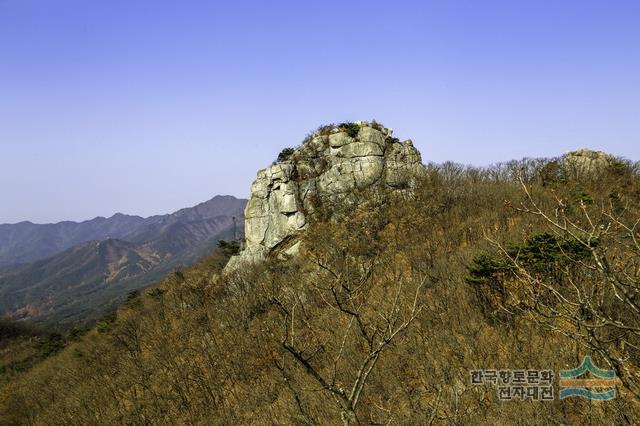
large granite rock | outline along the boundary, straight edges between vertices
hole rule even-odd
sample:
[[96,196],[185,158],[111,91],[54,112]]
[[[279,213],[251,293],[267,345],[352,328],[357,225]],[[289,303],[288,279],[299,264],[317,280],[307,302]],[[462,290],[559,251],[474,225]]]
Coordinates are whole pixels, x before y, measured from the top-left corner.
[[563,156],[564,170],[568,177],[575,179],[580,179],[586,177],[596,177],[604,171],[608,167],[614,163],[615,159],[609,154],[599,151],[595,151],[587,149],[582,149],[575,151],[569,152]]
[[336,219],[343,212],[363,201],[362,191],[378,189],[383,193],[393,191],[411,191],[417,178],[424,170],[420,154],[409,140],[402,142],[392,137],[392,130],[375,123],[360,122],[348,127],[326,127],[307,138],[303,144],[295,150],[288,160],[259,171],[251,189],[251,195],[245,211],[245,246],[239,255],[232,258],[226,270],[234,270],[245,263],[259,261],[275,251],[292,254],[300,247],[295,238],[311,221],[319,219]]

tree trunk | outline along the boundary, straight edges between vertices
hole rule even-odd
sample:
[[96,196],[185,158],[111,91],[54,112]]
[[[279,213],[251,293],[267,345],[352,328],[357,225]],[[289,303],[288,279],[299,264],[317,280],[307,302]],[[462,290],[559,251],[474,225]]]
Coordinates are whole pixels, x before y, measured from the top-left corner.
[[341,412],[341,418],[345,426],[352,426],[359,425],[359,423],[356,416],[354,411],[350,409],[343,409]]

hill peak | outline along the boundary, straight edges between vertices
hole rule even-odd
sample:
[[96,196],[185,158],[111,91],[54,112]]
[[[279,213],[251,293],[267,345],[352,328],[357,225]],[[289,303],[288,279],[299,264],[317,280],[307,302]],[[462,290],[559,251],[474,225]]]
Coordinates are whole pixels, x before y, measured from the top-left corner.
[[393,131],[376,122],[358,121],[322,126],[308,136],[298,148],[284,148],[273,165],[257,172],[257,179],[252,183],[250,199],[245,210],[245,226],[246,246],[239,256],[232,259],[228,269],[233,269],[245,260],[254,261],[261,259],[276,247],[285,249],[283,242],[291,243],[290,238],[305,228],[309,222],[319,217],[334,216],[345,208],[352,208],[362,201],[357,192],[374,188],[383,192],[411,190],[415,179],[423,170],[421,156],[410,140],[402,141],[392,136]]

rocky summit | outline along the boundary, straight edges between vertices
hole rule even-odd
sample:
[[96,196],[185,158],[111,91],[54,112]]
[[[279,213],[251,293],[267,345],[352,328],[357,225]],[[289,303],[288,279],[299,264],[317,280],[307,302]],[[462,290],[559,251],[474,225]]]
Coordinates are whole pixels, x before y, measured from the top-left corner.
[[305,139],[301,146],[283,151],[276,162],[269,167],[259,171],[251,187],[250,198],[245,210],[245,245],[239,255],[232,258],[227,267],[227,271],[237,269],[239,265],[259,261],[275,251],[291,254],[298,250],[299,244],[294,237],[316,218],[337,219],[341,212],[363,201],[362,193],[376,191],[381,194],[397,191],[410,192],[418,176],[424,169],[419,151],[414,147],[411,140],[402,141],[392,136],[392,130],[374,122],[357,121],[353,123],[323,126]]
[[580,149],[580,150],[569,152],[564,155],[564,165],[566,174],[575,179],[579,179],[588,176],[596,177],[604,172],[606,168],[614,164],[615,160],[613,156],[604,152],[585,149]]

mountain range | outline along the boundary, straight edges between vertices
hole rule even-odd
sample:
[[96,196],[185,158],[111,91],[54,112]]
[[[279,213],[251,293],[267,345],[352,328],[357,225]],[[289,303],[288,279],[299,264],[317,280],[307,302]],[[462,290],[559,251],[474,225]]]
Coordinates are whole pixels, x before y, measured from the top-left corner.
[[243,233],[245,200],[229,196],[217,196],[209,201],[165,215],[157,215],[146,218],[121,214],[116,214],[109,218],[100,217],[82,222],[62,222],[54,224],[35,224],[28,222],[0,225],[0,316],[8,316],[17,319],[27,319],[63,330],[92,322],[109,312],[131,292],[151,284],[179,265],[188,265],[212,251],[220,239],[232,239]]

